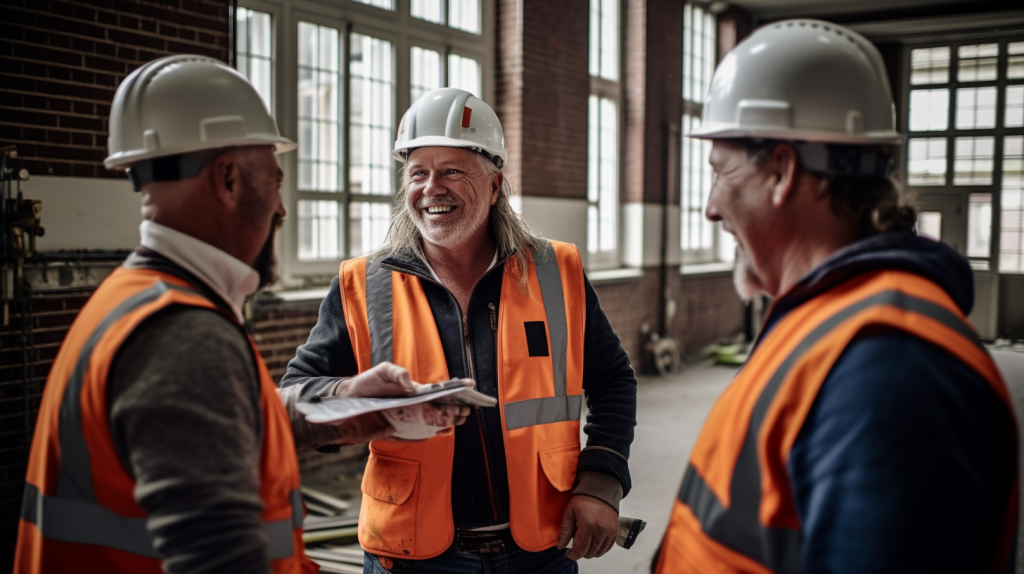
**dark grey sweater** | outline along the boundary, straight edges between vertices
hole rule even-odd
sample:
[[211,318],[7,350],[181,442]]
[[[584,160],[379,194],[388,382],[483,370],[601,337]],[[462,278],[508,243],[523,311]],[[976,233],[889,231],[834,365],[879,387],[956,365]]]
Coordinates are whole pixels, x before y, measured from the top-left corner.
[[[261,529],[262,502],[259,495],[260,422],[259,381],[252,351],[241,327],[216,311],[176,306],[161,311],[141,324],[121,347],[110,369],[108,396],[112,440],[125,468],[136,480],[135,497],[146,513],[167,573],[253,573],[270,571],[266,538]],[[333,427],[314,427],[293,416],[298,448],[309,448],[330,442],[337,434]],[[286,403],[294,403],[295,394],[284,398]]]

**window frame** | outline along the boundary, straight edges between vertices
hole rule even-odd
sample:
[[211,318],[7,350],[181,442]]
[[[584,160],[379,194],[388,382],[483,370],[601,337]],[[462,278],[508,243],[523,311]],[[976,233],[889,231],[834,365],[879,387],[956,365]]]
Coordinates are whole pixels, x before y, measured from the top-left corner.
[[[971,194],[991,194],[991,211],[989,253],[987,257],[968,256],[969,236],[964,239],[963,254],[977,271],[1005,274],[999,267],[1002,227],[1002,166],[1004,158],[1004,141],[1007,136],[1024,135],[1024,127],[1005,128],[1006,94],[1008,86],[1024,86],[1024,78],[1009,79],[1007,75],[1008,55],[1008,44],[1024,41],[1024,37],[1004,32],[996,34],[974,36],[969,38],[955,37],[918,42],[904,42],[901,58],[902,69],[899,94],[899,127],[907,136],[907,142],[899,161],[899,173],[909,192],[913,195],[927,194],[946,195],[957,198],[967,219]],[[956,185],[956,146],[957,138],[993,137],[991,184]],[[944,138],[946,145],[946,166],[944,181],[941,185],[909,184],[910,141],[923,138]],[[949,101],[946,130],[922,131],[910,132],[910,106],[911,90],[949,89]],[[995,127],[962,129],[956,125],[960,89],[996,87]],[[992,80],[962,82],[958,79],[960,62],[959,51],[960,46],[997,43],[996,79]],[[943,83],[911,84],[913,50],[949,46],[950,57],[947,81]],[[984,269],[976,266],[982,262],[988,266]],[[1015,276],[1021,272],[1011,271]]]
[[[486,56],[495,50],[494,3],[487,0],[480,0],[480,34],[474,33],[412,17],[410,0],[395,0],[395,11],[389,11],[349,0],[239,0],[239,7],[271,14],[272,29],[274,116],[283,136],[298,142],[298,23],[302,21],[338,29],[341,67],[340,155],[341,183],[339,192],[298,191],[298,153],[287,153],[278,157],[285,175],[282,187],[282,199],[288,214],[278,235],[276,248],[282,287],[286,288],[319,285],[329,282],[337,273],[340,261],[360,255],[349,252],[350,235],[349,210],[351,203],[361,201],[394,204],[394,195],[400,184],[401,163],[392,160],[392,195],[350,194],[350,158],[349,147],[351,78],[349,64],[351,34],[362,34],[392,42],[393,93],[392,126],[394,132],[411,102],[410,48],[414,45],[441,52],[444,81],[448,76],[448,53],[454,53],[474,59],[480,64],[482,100],[494,102],[494,61]],[[335,259],[300,260],[298,256],[299,241],[298,204],[299,200],[338,200],[341,216],[341,256]]]

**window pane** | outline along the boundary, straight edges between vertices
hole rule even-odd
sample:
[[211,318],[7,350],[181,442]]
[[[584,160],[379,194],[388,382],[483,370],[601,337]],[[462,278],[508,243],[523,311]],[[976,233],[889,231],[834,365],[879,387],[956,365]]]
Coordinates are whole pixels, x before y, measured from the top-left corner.
[[394,10],[394,0],[353,0],[355,1],[364,4],[370,5],[379,8],[387,10]]
[[480,34],[480,0],[450,0],[451,15],[449,25],[454,28],[473,33]]
[[992,183],[993,158],[994,150],[994,137],[962,137],[955,140],[954,185],[988,185]]
[[349,225],[350,257],[357,257],[368,253],[381,246],[387,234],[390,222],[391,208],[390,204],[384,203],[374,203],[354,202],[350,205],[349,218]]
[[950,50],[948,46],[932,48],[917,49],[911,50],[911,76],[910,83],[914,85],[947,83],[949,79]]
[[449,54],[449,87],[459,88],[470,92],[479,98],[483,90],[481,88],[480,67],[479,63],[474,59],[461,56],[454,54]]
[[996,98],[997,88],[992,87],[984,88],[962,88],[957,90],[956,129],[990,129],[995,127],[996,111]]
[[1024,78],[1024,42],[1013,42],[1008,44],[1007,74],[1006,77],[1010,79],[1017,79]]
[[968,224],[967,257],[989,258],[990,254],[992,211],[992,198],[991,193],[972,193],[969,197]]
[[428,92],[441,87],[441,56],[439,52],[414,46],[411,50],[411,101],[415,102],[419,97]]
[[393,144],[393,105],[394,91],[392,46],[390,42],[359,34],[352,34],[350,52],[351,95],[350,110],[350,168],[349,179],[352,193],[389,195],[393,193],[392,174],[393,163],[390,154]]
[[1005,273],[1024,273],[1024,135],[1004,137],[1003,164],[1003,178],[1001,196],[999,271]]
[[908,185],[944,185],[946,181],[947,155],[945,138],[917,138],[909,140]]
[[298,99],[299,161],[299,189],[314,191],[340,191],[340,100],[339,33],[336,29],[300,22]]
[[934,89],[932,90],[913,90],[910,94],[910,131],[942,131],[947,129],[948,125],[949,99],[949,89]]
[[1006,101],[1004,113],[1004,127],[1024,127],[1024,85],[1018,85],[1016,86],[1006,86]]
[[588,200],[590,204],[588,211],[588,249],[591,253],[616,251],[618,235],[618,169],[617,106],[613,100],[590,96],[588,114]]
[[619,17],[617,0],[590,0],[590,75],[604,78],[613,81],[617,81],[619,77]]
[[411,16],[439,24],[444,24],[444,4],[443,0],[412,0],[410,6]]
[[958,50],[959,61],[958,82],[986,81],[996,80],[997,74],[998,44],[993,44],[970,45],[960,46]]
[[340,259],[341,249],[340,241],[342,236],[340,232],[342,221],[339,215],[339,203],[335,201],[315,201],[299,200],[298,205],[299,248],[298,255],[300,260],[331,259]]
[[941,241],[942,216],[941,212],[926,211],[918,212],[918,217],[916,226],[918,235],[928,237],[936,241]]
[[714,260],[715,254],[710,251],[714,246],[714,226],[704,216],[704,208],[710,193],[713,172],[707,162],[711,146],[709,141],[691,139],[685,136],[700,125],[700,120],[697,116],[684,115],[682,119],[681,198],[682,226],[680,239],[682,250],[692,252],[689,259],[694,262],[704,262]]
[[716,22],[714,16],[697,6],[688,4],[684,9],[683,98],[688,101],[702,103],[708,91],[716,62]]
[[263,99],[265,104],[272,114],[274,113],[273,96],[272,22],[270,14],[239,7],[236,13],[236,42],[237,68],[254,86]]

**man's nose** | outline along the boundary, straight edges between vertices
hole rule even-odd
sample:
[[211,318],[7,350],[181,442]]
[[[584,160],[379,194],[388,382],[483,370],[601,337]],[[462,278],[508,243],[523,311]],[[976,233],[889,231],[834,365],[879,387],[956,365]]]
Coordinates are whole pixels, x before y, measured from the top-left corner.
[[428,196],[433,196],[442,195],[447,193],[447,189],[444,183],[441,172],[434,172],[430,174],[423,191],[423,195]]

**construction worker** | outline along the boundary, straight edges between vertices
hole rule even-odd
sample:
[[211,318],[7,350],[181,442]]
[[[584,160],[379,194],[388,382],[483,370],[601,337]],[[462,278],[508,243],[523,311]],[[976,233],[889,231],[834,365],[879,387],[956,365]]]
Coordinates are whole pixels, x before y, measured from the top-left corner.
[[[629,361],[585,276],[576,246],[534,237],[509,205],[510,187],[501,170],[507,159],[500,122],[489,105],[462,89],[442,88],[425,94],[403,115],[392,156],[405,165],[386,244],[369,256],[343,262],[308,340],[289,364],[281,386],[320,377],[325,381],[362,372],[385,360],[407,368],[416,382],[433,383],[455,376],[475,379],[478,390],[498,398],[498,408],[477,408],[455,433],[414,444],[373,440],[363,480],[359,532],[366,574],[413,569],[421,573],[482,572],[577,573],[575,560],[603,555],[617,539],[617,505],[631,487],[627,460],[635,423],[635,380]],[[580,450],[580,413],[584,393],[588,400],[587,447]]]
[[[76,318],[51,369],[41,403],[28,469],[15,566],[15,573],[118,572],[312,572],[318,568],[303,555],[300,483],[295,449],[331,442],[356,442],[389,436],[394,430],[379,413],[336,426],[312,426],[287,413],[305,387],[279,396],[255,345],[243,329],[241,307],[246,297],[273,280],[273,235],[285,213],[279,193],[283,175],[274,156],[297,147],[280,134],[258,93],[241,74],[213,59],[197,56],[170,56],[146,64],[127,77],[117,91],[111,110],[108,169],[125,169],[142,200],[141,246],[102,283]],[[346,396],[402,395],[413,388],[407,370],[384,363],[374,371],[318,389],[315,394]]]
[[713,78],[700,126],[689,135],[713,141],[710,162],[717,174],[705,214],[737,238],[736,284],[744,298],[764,293],[775,298],[749,359],[711,411],[695,445],[654,568],[656,573],[883,572],[1011,572],[1018,507],[1016,426],[1007,391],[997,369],[966,318],[973,304],[973,279],[969,263],[952,248],[914,234],[915,215],[891,177],[902,136],[896,131],[893,101],[882,58],[872,43],[846,28],[813,19],[773,23],[754,32],[722,60]]

